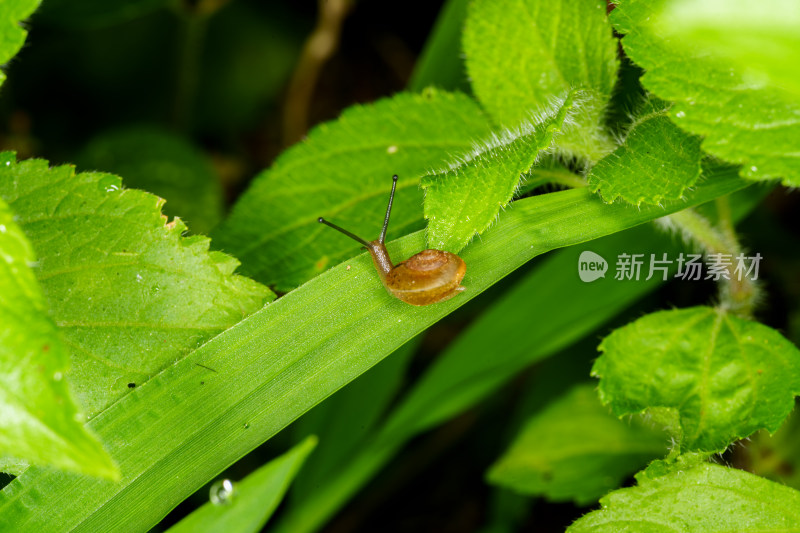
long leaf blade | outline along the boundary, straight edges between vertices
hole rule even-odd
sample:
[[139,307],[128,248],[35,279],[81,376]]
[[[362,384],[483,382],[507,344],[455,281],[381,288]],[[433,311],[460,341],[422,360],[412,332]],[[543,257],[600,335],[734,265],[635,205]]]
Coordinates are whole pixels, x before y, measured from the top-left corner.
[[[483,238],[480,244],[467,248],[462,256],[469,266],[463,294],[441,304],[414,309],[390,297],[382,288],[366,253],[336,267],[249,317],[159,374],[90,421],[90,427],[104,439],[124,475],[120,484],[97,483],[86,478],[32,468],[7,486],[0,496],[0,529],[14,524],[18,531],[75,529],[85,531],[151,527],[179,502],[217,473],[285,427],[302,413],[356,377],[406,341],[530,259],[549,250],[591,240],[745,188],[747,183],[729,174],[705,180],[685,202],[667,204],[665,209],[606,205],[587,190],[564,191],[518,201]],[[424,247],[424,233],[418,232],[389,244],[391,253],[405,257]]]

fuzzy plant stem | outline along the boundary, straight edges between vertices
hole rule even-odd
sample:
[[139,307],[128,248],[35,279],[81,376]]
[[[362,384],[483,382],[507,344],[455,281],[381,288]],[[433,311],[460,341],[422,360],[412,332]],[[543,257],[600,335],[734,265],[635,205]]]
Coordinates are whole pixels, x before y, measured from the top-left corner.
[[[724,254],[734,258],[743,252],[734,229],[729,204],[727,198],[718,198],[716,204],[719,222],[716,226],[694,210],[688,209],[669,216],[670,220],[680,229],[687,239],[698,243],[706,254]],[[728,268],[728,279],[721,279],[719,289],[720,306],[744,318],[751,318],[758,296],[758,289],[757,284],[746,276],[738,276],[734,271],[735,267],[732,263]]]

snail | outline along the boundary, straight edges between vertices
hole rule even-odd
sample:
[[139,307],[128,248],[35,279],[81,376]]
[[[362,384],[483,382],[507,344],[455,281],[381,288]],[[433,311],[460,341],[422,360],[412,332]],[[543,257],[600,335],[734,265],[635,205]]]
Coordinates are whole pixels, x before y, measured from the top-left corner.
[[348,231],[320,217],[317,222],[325,224],[362,244],[370,252],[375,267],[386,290],[395,297],[411,305],[422,306],[444,301],[464,290],[460,283],[466,272],[466,265],[460,257],[450,252],[432,249],[426,249],[397,264],[393,265],[384,243],[392,207],[398,176],[394,175],[393,182],[382,230],[378,239],[368,242]]

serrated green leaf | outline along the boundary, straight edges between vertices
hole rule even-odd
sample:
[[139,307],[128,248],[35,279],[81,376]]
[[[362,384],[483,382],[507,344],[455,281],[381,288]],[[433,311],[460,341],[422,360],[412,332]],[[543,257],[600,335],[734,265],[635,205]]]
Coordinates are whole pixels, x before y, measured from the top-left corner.
[[[33,13],[39,5],[41,0],[3,0],[0,4],[0,66],[5,66],[20,49],[25,41],[27,33],[20,22],[25,19]],[[0,69],[0,87],[6,78],[5,73]]]
[[294,478],[317,443],[317,437],[310,436],[281,456],[271,461],[234,485],[234,492],[224,504],[215,504],[208,502],[168,530],[171,533],[197,533],[226,531],[240,533],[254,533],[260,531],[278,506]]
[[747,77],[767,80],[772,84],[790,91],[796,95],[800,94],[800,76],[796,67],[800,62],[800,8],[795,0],[763,0],[755,3],[744,0],[681,0],[669,2],[658,18],[660,24],[671,36],[676,44],[687,49],[703,49],[733,62]]
[[581,94],[572,91],[555,103],[553,107],[529,123],[522,124],[519,129],[507,131],[501,136],[492,135],[491,139],[474,148],[472,152],[459,158],[447,168],[424,176],[420,185],[425,189],[425,216],[428,220],[427,238],[429,247],[457,253],[467,245],[475,235],[481,234],[495,221],[500,210],[510,202],[524,173],[528,172],[542,153],[550,148],[557,134],[561,132],[574,106],[580,105]]
[[633,205],[650,204],[659,204],[665,200],[675,200],[682,197],[686,189],[693,186],[701,173],[700,138],[685,133],[671,122],[668,116],[669,104],[650,100],[633,123],[625,141],[617,150],[600,161],[591,170],[587,178],[592,191],[599,192],[604,201],[611,202],[619,198]]
[[88,432],[78,420],[78,410],[65,378],[69,363],[69,357],[61,342],[55,325],[47,315],[45,299],[30,267],[35,258],[32,248],[5,202],[0,197],[0,454],[42,465],[51,465],[98,476],[118,478],[119,472],[96,438]]
[[209,239],[199,236],[181,237],[186,227],[178,218],[169,222],[160,212],[163,200],[142,191],[122,188],[120,178],[109,174],[91,173],[74,174],[74,168],[66,166],[50,168],[44,160],[31,160],[15,163],[13,153],[0,153],[0,196],[10,204],[39,258],[36,274],[47,301],[47,306],[71,352],[71,379],[80,403],[90,417],[221,331],[258,309],[272,295],[269,290],[246,278],[231,274],[239,262],[219,252],[208,252]]
[[[469,266],[465,282],[468,289],[457,298],[432,306],[412,307],[388,295],[381,285],[368,253],[346,261],[225,331],[175,363],[89,421],[89,425],[107,443],[124,476],[119,484],[102,484],[69,474],[31,468],[0,491],[0,530],[13,527],[17,531],[112,531],[118,528],[147,529],[207,481],[420,332],[539,254],[613,233],[744,188],[747,182],[729,174],[702,182],[685,201],[666,204],[664,208],[605,205],[586,188],[548,194],[521,200],[484,235],[480,245],[467,248],[461,256]],[[409,256],[424,247],[424,231],[386,244],[393,256]]]
[[81,169],[108,172],[124,177],[126,186],[146,190],[167,200],[162,211],[169,216],[179,216],[186,222],[193,233],[206,234],[221,220],[223,211],[222,192],[218,176],[204,154],[183,137],[153,126],[131,126],[103,133],[91,140],[77,159],[76,163]]
[[643,86],[662,99],[676,102],[668,113],[673,121],[684,130],[703,136],[702,149],[723,160],[743,165],[742,175],[752,179],[783,179],[783,183],[790,186],[800,186],[800,153],[796,150],[800,142],[800,103],[775,87],[748,78],[739,70],[718,58],[694,50],[688,51],[676,43],[677,38],[670,38],[666,29],[655,24],[656,14],[662,11],[667,0],[627,0],[613,11],[611,19],[617,29],[625,34],[622,43],[627,55],[647,72],[641,79]]
[[587,514],[569,527],[566,533],[617,533],[621,532],[654,533],[718,533],[740,531],[778,531],[787,533],[800,531],[800,492],[746,472],[713,464],[702,464],[686,470],[682,470],[658,477],[637,476],[638,486],[618,490],[601,499],[602,509]]
[[636,423],[619,420],[600,404],[593,385],[578,385],[529,419],[503,456],[493,464],[487,475],[489,482],[532,496],[543,496],[556,501],[573,500],[579,505],[585,505],[595,501],[609,490],[618,487],[624,478],[643,467],[650,460],[663,455],[667,448],[665,435]]
[[361,245],[317,223],[318,217],[324,216],[368,240],[378,238],[393,174],[399,175],[389,236],[398,236],[421,227],[422,194],[417,185],[421,176],[453,155],[470,150],[473,142],[489,133],[491,127],[474,101],[464,95],[428,90],[420,95],[403,93],[367,106],[356,106],[346,110],[338,120],[320,125],[311,132],[306,140],[284,152],[270,169],[260,174],[236,205],[230,218],[214,233],[215,245],[236,255],[243,263],[242,271],[280,289],[293,288],[334,264],[355,254]]
[[578,87],[586,91],[586,100],[575,116],[576,127],[559,140],[557,148],[595,161],[606,154],[612,145],[598,126],[616,80],[617,68],[617,45],[606,17],[606,2],[599,0],[561,0],[550,2],[531,0],[477,0],[470,5],[463,37],[468,71],[475,94],[497,123],[504,126],[514,126],[528,119],[531,112],[549,105],[553,98]]
[[675,420],[678,426],[670,428],[679,442],[681,451],[722,451],[734,440],[745,437],[763,427],[774,433],[794,406],[794,396],[800,392],[800,351],[773,329],[758,323],[739,318],[719,309],[704,307],[655,312],[614,331],[598,347],[602,353],[595,363],[591,374],[600,378],[599,393],[604,404],[609,404],[617,416],[641,412],[648,408],[665,409],[664,414]]
[[0,472],[16,477],[20,475],[30,466],[30,462],[26,460],[6,456],[4,457],[0,457]]

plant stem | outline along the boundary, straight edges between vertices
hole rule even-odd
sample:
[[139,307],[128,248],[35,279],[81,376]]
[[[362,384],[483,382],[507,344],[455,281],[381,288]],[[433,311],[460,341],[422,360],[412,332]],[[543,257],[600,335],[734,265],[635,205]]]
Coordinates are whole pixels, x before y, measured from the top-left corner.
[[353,6],[353,0],[319,0],[317,24],[307,39],[289,85],[284,106],[283,121],[283,145],[288,146],[301,139],[307,129],[310,102],[322,67],[334,53],[338,47],[343,21]]
[[[696,241],[707,254],[720,254],[731,257],[732,261],[743,252],[735,232],[730,207],[727,197],[716,199],[718,222],[716,227],[706,218],[691,209],[686,210],[670,215],[669,219],[682,230],[689,240]],[[733,261],[727,267],[727,278],[720,279],[719,292],[720,306],[744,318],[751,318],[758,296],[757,284],[746,276],[737,275]]]

